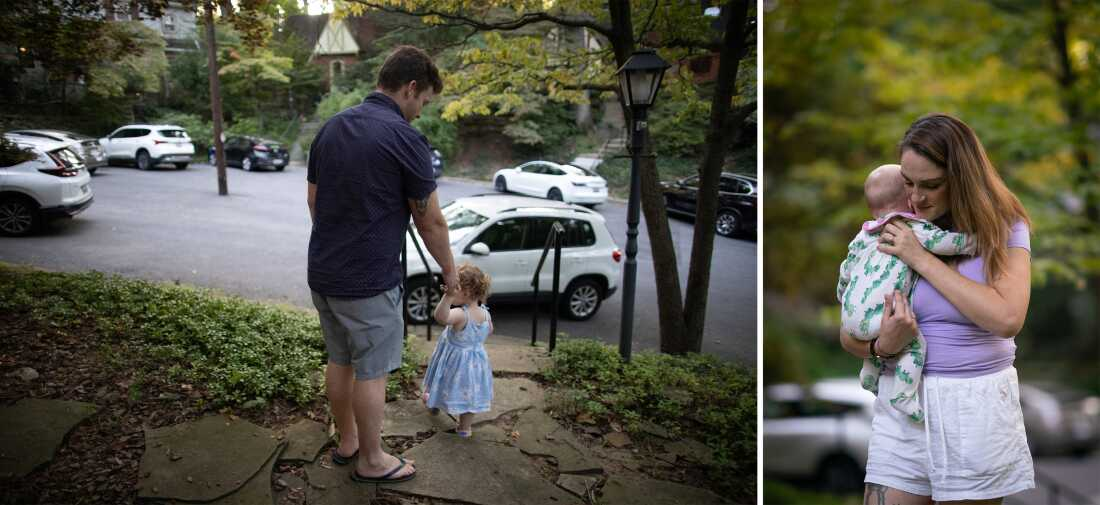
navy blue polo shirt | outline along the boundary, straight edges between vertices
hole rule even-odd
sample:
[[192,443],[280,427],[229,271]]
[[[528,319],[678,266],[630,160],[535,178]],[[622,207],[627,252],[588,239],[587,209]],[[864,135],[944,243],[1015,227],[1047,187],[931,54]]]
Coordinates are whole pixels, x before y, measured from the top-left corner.
[[310,149],[307,180],[317,186],[313,223],[308,252],[308,284],[313,291],[325,296],[348,297],[370,297],[391,289],[402,281],[400,254],[410,217],[408,199],[426,199],[436,188],[430,161],[430,148],[427,139],[404,119],[396,102],[379,91],[366,96],[362,104],[342,111],[327,121],[318,133]]

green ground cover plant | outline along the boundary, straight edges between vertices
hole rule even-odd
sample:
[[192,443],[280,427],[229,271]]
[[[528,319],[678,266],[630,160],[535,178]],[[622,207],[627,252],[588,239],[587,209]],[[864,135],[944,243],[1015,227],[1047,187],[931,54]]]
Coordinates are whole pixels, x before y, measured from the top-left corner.
[[[38,324],[63,328],[91,324],[102,341],[100,348],[106,364],[142,368],[149,362],[157,364],[144,373],[165,373],[171,379],[200,386],[208,392],[211,405],[260,405],[278,397],[302,405],[318,399],[322,391],[323,341],[317,316],[307,311],[251,301],[210,290],[182,285],[154,283],[98,273],[52,273],[0,265],[0,312],[23,313]],[[401,370],[391,374],[387,392],[392,397],[415,386],[418,358],[407,346]]]
[[716,356],[699,354],[671,355],[645,351],[634,354],[629,363],[623,363],[615,348],[589,339],[566,339],[560,341],[553,354],[553,364],[543,375],[557,390],[553,395],[559,408],[570,414],[587,414],[598,421],[620,423],[629,432],[639,432],[644,424],[653,423],[665,428],[675,437],[695,438],[707,445],[713,452],[712,477],[734,493],[751,495],[755,487],[756,451],[756,379],[753,371],[719,360]]

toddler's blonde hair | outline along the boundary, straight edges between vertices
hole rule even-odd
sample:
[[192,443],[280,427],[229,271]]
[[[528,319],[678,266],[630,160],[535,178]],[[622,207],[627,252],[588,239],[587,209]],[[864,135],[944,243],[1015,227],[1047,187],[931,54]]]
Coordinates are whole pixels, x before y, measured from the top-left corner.
[[467,296],[481,304],[485,303],[489,294],[491,283],[490,277],[479,268],[469,263],[464,263],[458,267],[459,287],[463,295]]

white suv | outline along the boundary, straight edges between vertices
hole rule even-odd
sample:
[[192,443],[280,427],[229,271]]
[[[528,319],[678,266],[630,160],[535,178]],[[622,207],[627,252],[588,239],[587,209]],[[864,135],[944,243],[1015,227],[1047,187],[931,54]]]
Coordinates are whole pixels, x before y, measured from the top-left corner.
[[145,125],[139,124],[121,127],[107,137],[100,139],[100,144],[105,148],[109,162],[132,161],[139,170],[146,170],[162,163],[172,163],[178,169],[185,169],[191,161],[195,150],[194,146],[185,130],[176,125]]
[[[622,255],[607,228],[603,216],[587,208],[565,203],[527,197],[490,194],[460,198],[444,206],[443,212],[448,224],[452,250],[457,265],[467,262],[477,266],[492,277],[491,296],[492,302],[511,301],[530,302],[533,291],[531,282],[553,223],[558,220],[564,228],[560,277],[560,312],[563,317],[576,320],[587,320],[596,313],[602,301],[616,292],[620,276]],[[438,299],[439,278],[430,281],[414,244],[406,239],[408,266],[407,316],[412,324],[426,323]],[[548,298],[552,295],[553,253],[551,249],[541,270],[539,280],[539,295]],[[439,276],[440,268],[424,247],[423,241],[417,236],[434,276]]]
[[78,154],[70,150],[67,142],[46,141],[40,138],[8,134],[4,138],[27,153],[17,157],[15,152],[5,152],[0,163],[0,235],[21,236],[29,234],[38,226],[53,218],[75,216],[90,206],[93,200],[93,194],[90,184],[90,176]]

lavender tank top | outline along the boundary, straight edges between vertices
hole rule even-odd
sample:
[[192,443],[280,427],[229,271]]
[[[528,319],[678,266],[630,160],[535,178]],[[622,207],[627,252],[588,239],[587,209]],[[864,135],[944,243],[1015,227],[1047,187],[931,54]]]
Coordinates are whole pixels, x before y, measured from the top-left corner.
[[[931,375],[962,378],[981,376],[1000,371],[1013,365],[1016,347],[1013,336],[998,336],[976,325],[960,312],[927,281],[921,277],[914,287],[911,300],[919,328],[926,340],[926,361],[924,373]],[[958,262],[958,271],[967,278],[985,284],[984,259],[980,257],[972,257]],[[1031,250],[1029,232],[1026,222],[1018,222],[1012,228],[1008,243],[1009,248],[1017,247]]]

